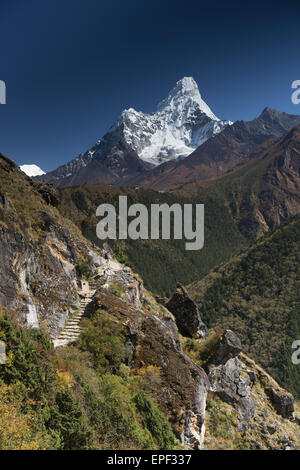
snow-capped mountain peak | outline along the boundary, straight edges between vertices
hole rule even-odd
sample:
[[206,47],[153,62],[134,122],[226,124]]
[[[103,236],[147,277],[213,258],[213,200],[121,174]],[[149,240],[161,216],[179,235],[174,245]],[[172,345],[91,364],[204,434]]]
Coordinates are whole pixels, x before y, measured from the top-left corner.
[[156,112],[149,114],[137,111],[133,107],[123,111],[116,123],[108,133],[110,142],[114,133],[122,134],[125,141],[138,155],[144,161],[156,165],[175,158],[184,158],[209,138],[217,134],[226,126],[232,124],[231,121],[222,121],[218,119],[201,97],[197,84],[192,77],[184,77],[176,83],[173,89],[169,92],[168,97],[159,104]]
[[26,175],[31,177],[44,175],[45,173],[41,168],[34,164],[24,164],[26,165],[21,165],[20,168]]
[[219,118],[216,117],[207,104],[202,100],[197,83],[192,77],[184,77],[176,83],[175,87],[170,91],[168,97],[159,104],[157,109],[161,112],[188,105],[198,105],[201,111],[209,117],[214,120],[219,121]]
[[100,168],[101,164],[115,175],[129,178],[130,172],[142,171],[170,160],[184,158],[190,154],[203,143],[220,132],[233,122],[220,120],[212,111],[202,98],[195,80],[191,77],[184,77],[176,83],[169,93],[166,99],[160,102],[155,112],[149,113],[138,111],[131,107],[124,110],[102,139],[96,143],[93,147],[75,159],[50,173],[43,180],[52,181],[58,186],[63,179],[67,181],[87,181],[89,171],[95,177],[95,167]]

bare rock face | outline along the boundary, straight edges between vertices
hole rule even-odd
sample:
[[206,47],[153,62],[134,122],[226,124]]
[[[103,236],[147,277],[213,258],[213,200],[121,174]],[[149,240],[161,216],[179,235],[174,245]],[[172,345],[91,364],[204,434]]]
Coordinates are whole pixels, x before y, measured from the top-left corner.
[[151,366],[160,371],[158,379],[150,383],[151,393],[156,399],[162,412],[167,416],[172,425],[176,435],[187,448],[194,449],[202,449],[204,434],[204,425],[206,402],[206,396],[210,386],[207,376],[203,369],[186,356],[182,350],[177,328],[172,316],[166,309],[164,313],[158,309],[157,315],[142,310],[122,300],[114,295],[108,289],[102,289],[97,292],[92,301],[90,313],[99,309],[104,310],[112,316],[114,321],[118,321],[128,328],[128,344],[132,344],[132,360],[130,366],[135,370],[145,367]]
[[274,433],[279,440],[281,417],[289,420],[294,418],[294,399],[292,395],[282,388],[261,368],[241,352],[242,348],[239,338],[230,330],[225,330],[216,344],[214,353],[205,366],[211,386],[213,396],[232,407],[232,411],[237,417],[237,431],[247,434],[254,428],[259,437],[261,444],[249,441],[252,448],[271,448],[274,444]]
[[17,310],[21,322],[27,325],[31,307],[36,311],[37,319],[36,326],[44,327],[53,337],[62,328],[68,316],[68,309],[77,309],[79,305],[76,272],[77,257],[74,245],[68,232],[46,214],[42,214],[40,219],[44,221],[44,238],[42,246],[30,242],[10,225],[0,228],[1,235],[0,248],[0,275],[1,279],[0,296],[0,301],[4,306]]
[[222,401],[234,405],[239,411],[241,421],[240,422],[241,427],[247,425],[250,421],[255,411],[256,405],[255,401],[251,395],[251,379],[248,371],[244,371],[245,367],[238,357],[232,357],[223,364],[216,366],[209,366],[209,375],[208,375],[211,385],[211,391],[215,393]]
[[195,338],[200,338],[204,337],[208,335],[208,331],[206,326],[201,319],[197,305],[195,304],[189,296],[186,290],[182,285],[178,284],[176,291],[173,296],[170,300],[166,305],[168,309],[174,315],[179,332],[184,336]]
[[81,240],[73,236],[69,230],[69,222],[65,223],[58,215],[54,208],[58,202],[58,198],[55,188],[34,181],[28,177],[11,161],[0,154],[0,287],[0,304],[14,311],[21,324],[30,327],[40,327],[46,329],[51,336],[55,337],[64,324],[70,313],[79,307],[76,267],[79,253],[87,258],[88,246]]

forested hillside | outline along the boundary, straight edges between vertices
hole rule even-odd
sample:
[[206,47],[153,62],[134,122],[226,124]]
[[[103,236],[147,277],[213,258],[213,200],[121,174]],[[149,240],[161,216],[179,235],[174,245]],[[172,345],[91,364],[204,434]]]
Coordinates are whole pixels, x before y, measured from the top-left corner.
[[128,206],[135,203],[142,203],[147,207],[150,214],[150,204],[161,204],[166,203],[170,206],[175,203],[184,204],[205,204],[205,244],[203,250],[189,251],[185,249],[185,240],[127,240],[115,242],[108,241],[123,262],[129,259],[135,269],[142,277],[147,288],[154,292],[169,296],[176,286],[177,281],[184,283],[189,283],[204,276],[211,268],[228,259],[242,247],[246,245],[246,241],[239,231],[231,214],[220,196],[215,195],[213,191],[202,191],[190,197],[179,195],[175,193],[162,193],[150,190],[126,188],[119,188],[111,186],[88,185],[75,188],[65,188],[60,191],[61,198],[59,209],[64,216],[69,218],[81,228],[82,232],[88,239],[101,246],[102,242],[96,237],[96,226],[100,219],[96,217],[96,208],[103,203],[109,203],[114,205],[118,211],[119,195],[128,195]]
[[300,367],[292,364],[291,357],[293,351],[291,347],[292,342],[300,338],[300,217],[297,216],[261,239],[248,250],[233,259],[228,263],[212,271],[202,280],[191,285],[189,291],[198,304],[204,321],[212,328],[233,328],[241,338],[247,352],[252,355],[258,363],[265,367],[280,383],[298,397],[300,396]]

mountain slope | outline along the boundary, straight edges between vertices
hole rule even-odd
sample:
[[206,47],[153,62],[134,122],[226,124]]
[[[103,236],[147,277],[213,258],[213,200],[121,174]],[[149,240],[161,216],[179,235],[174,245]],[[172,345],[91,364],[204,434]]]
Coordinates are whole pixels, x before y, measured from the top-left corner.
[[[209,335],[197,308],[183,288],[178,289],[169,305],[174,315],[143,286],[143,281],[129,267],[117,262],[112,251],[110,261],[105,263],[103,253],[85,239],[71,222],[58,212],[59,194],[53,188],[30,179],[10,160],[0,154],[0,339],[1,343],[0,392],[0,449],[55,450],[164,450],[212,448],[221,449],[298,449],[300,440],[294,398],[242,352],[241,342],[231,330]],[[53,340],[63,328],[67,317],[73,325],[69,330],[68,345],[60,347]],[[91,295],[84,310],[82,322],[74,335],[74,322],[78,315],[78,299],[86,300],[86,286]],[[79,208],[86,210],[86,194],[69,190]],[[186,312],[193,321],[193,327],[184,323]],[[223,232],[227,240],[231,238],[223,223]]]
[[262,238],[247,251],[233,259],[228,263],[214,270],[202,280],[194,283],[190,286],[189,291],[193,298],[197,303],[202,317],[209,327],[216,328],[233,328],[240,337],[248,353],[280,382],[285,387],[299,398],[300,394],[300,367],[292,364],[292,342],[300,339],[300,217],[299,215]]
[[300,212],[300,175],[299,171],[300,139],[300,125],[289,131],[279,139],[273,138],[261,145],[249,156],[248,163],[240,166],[240,168],[225,176],[214,181],[186,184],[174,191],[178,194],[187,195],[194,195],[200,192],[212,192],[222,199],[233,217],[241,233],[249,240],[254,240],[259,236],[278,225],[288,218]]
[[223,131],[213,138],[208,140],[197,148],[194,152],[182,161],[168,162],[131,181],[131,184],[135,184],[156,189],[163,189],[190,182],[217,178],[229,172],[239,165],[247,163],[250,154],[260,145],[264,142],[273,137],[279,137],[292,128],[300,124],[300,116],[294,116],[267,108],[265,108],[261,115],[250,122],[238,121],[231,126],[226,127]]
[[11,160],[0,154],[0,301],[0,305],[17,312],[19,322],[26,326],[42,327],[54,337],[63,326],[67,318],[79,308],[77,268],[82,259],[86,259],[93,250],[91,245],[71,221],[62,217],[57,208],[59,195],[52,187],[35,181],[27,176]]
[[[212,267],[229,258],[242,246],[246,246],[246,241],[239,231],[232,216],[225,206],[222,198],[212,192],[203,191],[199,194],[182,196],[175,193],[161,193],[149,190],[96,185],[84,185],[76,188],[64,188],[59,191],[61,195],[59,209],[64,216],[70,218],[80,228],[85,236],[96,244],[102,246],[102,242],[96,236],[96,226],[99,220],[96,216],[96,209],[100,203],[109,203],[115,206],[118,213],[119,195],[126,195],[128,199],[128,206],[135,203],[142,203],[147,207],[149,215],[151,204],[161,204],[165,203],[170,206],[175,203],[182,204],[186,203],[193,204],[201,202],[205,204],[205,244],[203,250],[193,251],[185,251],[185,240],[130,240],[108,241],[116,251],[123,251],[133,264],[135,269],[143,278],[147,288],[154,292],[168,296],[176,286],[177,281],[188,283],[206,274]],[[227,240],[231,240],[230,245]]]
[[70,162],[42,177],[41,180],[51,183],[58,187],[75,185],[87,183],[125,184],[129,179],[136,178],[154,166],[169,160],[186,157],[201,144],[211,137],[222,131],[231,121],[220,121],[201,98],[196,82],[190,77],[185,77],[178,81],[165,100],[160,103],[156,112],[148,114],[136,111],[132,108],[125,110],[102,139],[86,152]]
[[145,189],[121,188],[95,185],[61,189],[60,209],[65,216],[73,220],[88,238],[97,244],[101,243],[96,237],[95,228],[97,224],[96,209],[100,203],[109,202],[118,209],[118,195],[128,195],[128,204],[143,203],[149,208],[152,203],[182,204],[187,203],[194,204],[202,202],[205,206],[205,241],[203,250],[192,252],[186,252],[183,240],[123,240],[118,243],[145,281],[147,287],[160,294],[169,295],[176,285],[177,281],[186,284],[202,277],[213,267],[226,260],[240,249],[292,216],[300,212],[300,181],[299,172],[300,128],[295,128],[279,139],[272,139],[259,146],[249,157],[248,163],[231,173],[216,180],[187,184],[167,192],[161,192]]

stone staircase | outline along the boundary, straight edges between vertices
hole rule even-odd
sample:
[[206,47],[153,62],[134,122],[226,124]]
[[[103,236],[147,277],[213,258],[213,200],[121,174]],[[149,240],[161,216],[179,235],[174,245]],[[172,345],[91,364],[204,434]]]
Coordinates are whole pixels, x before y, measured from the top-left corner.
[[80,308],[78,313],[67,321],[63,329],[53,341],[54,347],[64,346],[72,343],[76,341],[80,335],[81,328],[80,327],[80,322],[96,290],[103,286],[118,272],[122,270],[122,265],[115,260],[111,259],[109,261],[98,268],[97,274],[88,284],[86,280],[80,293],[81,297]]
[[84,314],[86,309],[92,298],[95,292],[95,290],[90,289],[89,291],[85,292],[83,297],[81,299],[79,311],[76,315],[70,318],[66,323],[63,330],[60,333],[57,338],[53,340],[54,347],[56,348],[60,346],[65,346],[70,344],[76,341],[80,335],[81,328],[80,327],[80,322]]

